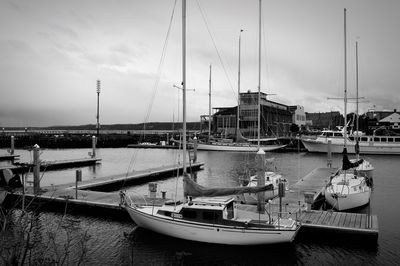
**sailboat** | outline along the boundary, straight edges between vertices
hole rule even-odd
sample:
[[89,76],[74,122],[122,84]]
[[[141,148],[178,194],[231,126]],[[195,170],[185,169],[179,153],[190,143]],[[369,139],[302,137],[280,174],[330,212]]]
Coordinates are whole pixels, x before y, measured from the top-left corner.
[[[264,185],[270,185],[271,189],[264,191],[264,199],[266,202],[279,196],[279,183],[283,183],[284,187],[284,190],[289,190],[289,184],[288,180],[279,173],[272,171],[266,171],[264,178]],[[238,196],[238,200],[246,204],[258,204],[258,197],[257,193],[245,193],[242,195]],[[259,176],[255,175],[251,176],[248,182],[247,187],[258,187],[258,177]]]
[[[256,152],[259,150],[260,146],[254,143],[256,140],[249,140],[243,137],[240,132],[240,73],[241,51],[241,32],[244,30],[240,30],[239,39],[239,46],[238,83],[238,90],[237,94],[238,100],[237,106],[236,121],[236,136],[235,143],[232,139],[230,140],[223,139],[221,140],[217,139],[211,140],[210,136],[211,114],[211,107],[209,107],[209,125],[208,142],[200,142],[196,145],[198,150],[216,151],[245,152]],[[266,152],[277,150],[285,147],[287,145],[276,144],[277,138],[268,138],[263,141],[265,144],[261,146],[261,149]],[[211,66],[210,68],[209,91],[209,95],[211,99]],[[257,110],[260,112],[260,109]],[[260,138],[258,137],[258,141]],[[211,100],[208,101],[211,102]],[[257,122],[260,123],[260,121]]]
[[[356,158],[351,160],[350,161],[354,163],[355,162],[360,160],[360,156],[359,139],[360,141],[359,132],[359,117],[358,102],[359,98],[358,93],[358,42],[356,42],[356,51],[355,49],[356,55],[356,127],[355,138],[356,142],[355,147]],[[356,173],[363,176],[369,179],[372,179],[373,172],[374,168],[370,162],[364,159],[355,169]]]
[[186,0],[182,0],[182,14],[183,58],[182,62],[183,92],[183,170],[184,190],[188,200],[184,203],[175,202],[165,203],[161,206],[149,205],[138,205],[131,201],[130,197],[122,192],[121,196],[123,205],[134,222],[139,226],[155,232],[169,236],[187,240],[228,245],[253,245],[292,242],[299,229],[299,224],[294,220],[277,217],[275,221],[268,220],[268,216],[252,212],[238,210],[235,206],[235,198],[226,196],[246,192],[260,192],[270,189],[270,186],[262,186],[254,188],[243,187],[233,188],[206,188],[199,185],[192,180],[186,172],[186,71],[185,67],[186,53],[185,35],[186,31]]
[[361,164],[363,160],[361,160],[352,163],[348,158],[347,153],[346,141],[347,137],[347,62],[346,39],[346,9],[344,9],[344,114],[345,120],[343,133],[344,137],[343,160],[342,171],[338,171],[336,175],[332,176],[325,189],[325,200],[335,209],[340,211],[357,208],[365,205],[369,203],[371,193],[371,189],[368,185],[367,180],[364,176],[358,175],[357,171],[349,172],[348,170],[356,168]]

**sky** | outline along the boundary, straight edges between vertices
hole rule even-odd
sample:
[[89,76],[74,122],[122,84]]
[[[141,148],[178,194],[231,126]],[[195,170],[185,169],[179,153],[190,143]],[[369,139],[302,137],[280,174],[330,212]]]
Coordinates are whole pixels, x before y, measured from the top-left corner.
[[[0,127],[23,127],[95,124],[97,105],[96,82],[101,81],[100,104],[100,124],[177,121],[182,120],[182,91],[178,88],[182,80],[181,1],[167,0],[69,0],[0,0]],[[359,46],[359,81],[360,111],[400,109],[400,95],[399,90],[400,48],[400,0],[340,0],[332,1],[310,0],[262,0],[261,91],[270,94],[267,99],[284,104],[304,106],[306,112],[344,111],[343,100],[327,99],[344,97],[344,7],[347,11],[347,83],[348,97],[355,98],[355,41]],[[200,121],[200,115],[208,114],[210,65],[212,65],[212,107],[237,106],[238,72],[238,42],[241,28],[241,92],[258,90],[258,0],[187,0],[187,121]],[[349,100],[348,113],[355,110],[354,100]]]

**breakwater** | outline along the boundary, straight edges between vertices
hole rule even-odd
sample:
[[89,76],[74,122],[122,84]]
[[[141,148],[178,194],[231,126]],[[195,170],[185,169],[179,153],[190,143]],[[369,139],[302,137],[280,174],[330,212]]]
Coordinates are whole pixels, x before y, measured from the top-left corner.
[[[26,135],[15,136],[15,148],[25,148],[30,147],[36,144],[43,148],[92,148],[92,135],[77,135],[73,134],[67,135],[57,135],[35,134],[28,134]],[[146,134],[145,136],[142,134],[100,134],[97,143],[97,148],[112,148],[127,147],[128,144],[135,144],[143,142],[155,143],[159,143],[162,141],[167,141],[167,134]],[[0,148],[10,148],[10,136],[4,135],[0,135]]]

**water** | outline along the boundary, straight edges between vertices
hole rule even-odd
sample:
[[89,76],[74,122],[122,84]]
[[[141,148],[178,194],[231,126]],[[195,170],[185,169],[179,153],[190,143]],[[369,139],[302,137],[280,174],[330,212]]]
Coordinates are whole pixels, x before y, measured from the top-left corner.
[[[399,200],[400,180],[397,167],[400,157],[392,156],[368,156],[368,160],[374,165],[374,187],[370,206],[372,213],[378,215],[379,223],[379,233],[378,244],[374,246],[364,244],[363,240],[350,241],[332,236],[301,236],[293,244],[274,246],[240,247],[214,245],[185,241],[164,236],[136,227],[132,221],[119,219],[115,217],[89,216],[82,214],[68,214],[65,219],[70,219],[74,226],[74,232],[85,232],[90,236],[85,244],[87,248],[85,265],[271,265],[308,265],[312,264],[333,265],[341,264],[352,265],[397,265],[400,258],[400,226],[398,220],[400,216],[400,208],[396,207]],[[157,166],[173,164],[180,156],[178,150],[157,150],[145,149],[141,150],[121,148],[117,149],[99,149],[99,155],[102,159],[102,163],[94,167],[82,167],[83,176],[85,180],[116,174],[122,174],[132,169],[139,170]],[[207,186],[234,186],[239,184],[239,180],[248,168],[252,169],[254,156],[242,153],[199,152],[197,160],[205,163],[204,170],[198,173],[198,183]],[[292,184],[315,168],[326,166],[326,155],[303,153],[267,153],[267,157],[274,157],[277,168]],[[39,214],[33,230],[41,236],[40,240],[45,243],[52,224],[56,224],[62,217],[60,213],[43,212]],[[42,150],[41,159],[51,160],[86,157],[90,149],[65,149],[63,150]],[[75,169],[45,172],[42,178],[42,186],[47,185],[73,182],[75,177]],[[182,197],[181,179],[172,178],[158,182],[158,191],[167,190],[167,197]],[[128,188],[132,193],[148,194],[147,184]],[[27,151],[17,150],[15,154],[20,154],[22,162],[31,161],[31,154]],[[333,165],[340,165],[341,158],[338,154],[333,157]],[[78,256],[80,250],[73,250],[71,257]],[[67,237],[61,237],[60,243],[66,242]],[[4,154],[6,150],[0,150],[0,154]],[[179,189],[175,195],[175,186]]]

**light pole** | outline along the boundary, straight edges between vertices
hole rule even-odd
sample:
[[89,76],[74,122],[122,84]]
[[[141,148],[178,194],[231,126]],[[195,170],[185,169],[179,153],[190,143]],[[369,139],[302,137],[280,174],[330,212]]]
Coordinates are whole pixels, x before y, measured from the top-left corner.
[[98,140],[99,137],[99,130],[100,126],[99,121],[99,103],[100,87],[100,80],[97,80],[97,117],[96,115],[97,120],[97,124],[96,126],[97,132],[96,136]]

